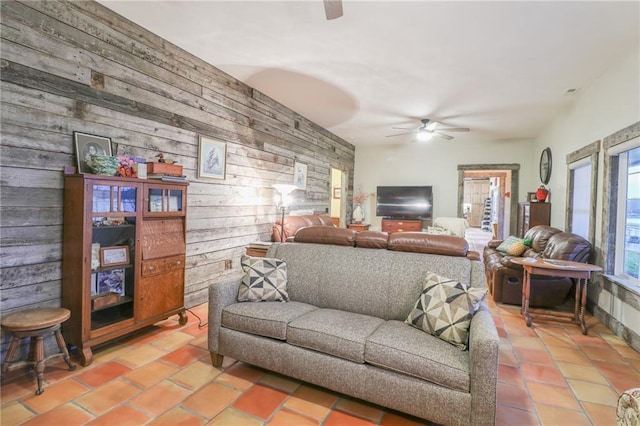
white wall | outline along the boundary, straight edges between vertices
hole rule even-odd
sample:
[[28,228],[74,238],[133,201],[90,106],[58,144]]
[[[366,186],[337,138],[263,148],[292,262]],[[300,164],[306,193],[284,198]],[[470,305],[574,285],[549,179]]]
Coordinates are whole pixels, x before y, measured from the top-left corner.
[[[610,135],[640,120],[640,51],[637,46],[589,87],[581,88],[573,105],[546,128],[534,142],[533,147],[534,153],[537,159],[546,146],[552,149],[553,163],[551,178],[548,186],[551,190],[553,203],[551,225],[563,229],[565,224],[567,170],[566,169],[566,155],[597,140],[601,140]],[[529,178],[530,185],[536,187],[540,184],[537,166]],[[596,245],[600,245],[601,219],[598,215],[596,223]],[[599,182],[602,182],[603,156],[600,154],[599,171]],[[597,212],[602,212],[602,192],[600,191],[597,202]],[[527,181],[527,175],[521,175],[521,180]]]
[[[361,185],[364,192],[376,192],[377,185],[432,185],[434,193],[434,218],[440,216],[457,217],[458,177],[457,165],[462,164],[490,164],[517,163],[521,165],[521,174],[530,175],[532,166],[537,170],[537,164],[531,164],[531,140],[506,141],[447,141],[435,138],[425,143],[408,143],[381,147],[356,147],[354,186]],[[381,218],[375,216],[375,197],[370,197],[365,204],[365,221],[372,224],[372,229],[379,229]],[[521,186],[519,190],[522,198],[531,187]]]
[[[589,87],[580,91],[580,97],[566,113],[556,119],[534,142],[534,149],[538,156],[544,147],[550,146],[554,159],[550,185],[552,193],[552,226],[564,228],[566,201],[566,186],[567,178],[566,155],[597,140],[601,140],[610,135],[637,122],[640,118],[640,50],[637,46]],[[589,286],[588,299],[609,315],[618,334],[623,336],[630,343],[629,333],[620,331],[619,325],[640,336],[640,311],[636,304],[624,302],[623,290],[616,288],[616,284],[612,284],[610,292],[597,281],[595,286]],[[601,150],[599,165],[595,246],[603,251],[601,236],[602,228],[603,195],[602,186],[603,179],[604,157]],[[638,300],[637,296],[629,295],[628,298]]]

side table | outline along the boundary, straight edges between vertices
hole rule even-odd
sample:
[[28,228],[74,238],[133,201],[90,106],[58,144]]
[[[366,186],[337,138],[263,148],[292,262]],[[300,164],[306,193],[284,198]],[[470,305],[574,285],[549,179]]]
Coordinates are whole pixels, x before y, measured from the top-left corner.
[[355,230],[359,232],[368,230],[370,226],[370,224],[362,223],[352,223],[348,225],[348,229],[350,229]]
[[248,256],[257,257],[265,257],[268,249],[264,248],[248,247],[246,249],[246,253]]
[[[522,266],[524,270],[524,274],[521,312],[526,322],[527,326],[531,327],[531,317],[536,316],[549,318],[569,320],[574,323],[580,325],[583,334],[587,335],[587,329],[584,317],[584,311],[586,306],[587,296],[587,284],[591,273],[602,271],[600,266],[584,263],[560,260],[537,258],[512,258],[511,261]],[[572,313],[562,312],[540,309],[530,309],[529,304],[531,288],[531,275],[553,276],[577,279],[574,312]]]

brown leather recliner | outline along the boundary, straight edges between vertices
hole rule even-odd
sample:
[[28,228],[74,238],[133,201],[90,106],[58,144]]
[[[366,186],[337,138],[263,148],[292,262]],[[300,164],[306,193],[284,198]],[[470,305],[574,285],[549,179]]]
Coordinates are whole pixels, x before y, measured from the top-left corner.
[[[510,261],[514,257],[496,249],[502,241],[498,240],[491,240],[485,248],[483,255],[487,285],[495,302],[508,304],[521,305],[522,301],[523,267]],[[588,241],[576,234],[565,232],[553,227],[542,225],[530,228],[525,235],[525,239],[531,239],[531,246],[523,253],[522,257],[544,258],[582,262],[589,262],[592,246]],[[531,291],[530,306],[549,307],[561,305],[571,296],[574,283],[570,278],[545,277],[533,275],[531,279]]]
[[[284,226],[283,241],[291,241],[296,232],[302,227],[317,226],[325,226],[334,227],[333,219],[329,216],[324,214],[315,214],[311,215],[287,216],[284,221]],[[272,240],[276,242],[280,242],[280,235],[282,227],[281,222],[281,218],[278,218],[272,228]]]

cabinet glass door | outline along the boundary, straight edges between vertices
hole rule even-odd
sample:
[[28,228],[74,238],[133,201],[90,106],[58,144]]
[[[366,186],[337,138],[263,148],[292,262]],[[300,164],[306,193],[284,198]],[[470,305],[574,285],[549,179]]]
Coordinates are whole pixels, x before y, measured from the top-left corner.
[[136,223],[138,186],[94,184],[92,194],[92,230],[90,291],[91,297],[91,329],[96,330],[125,320],[132,319],[134,314],[133,303],[134,299]]
[[173,212],[177,213],[184,212],[184,189],[168,188],[148,188],[147,212],[152,213],[162,213]]

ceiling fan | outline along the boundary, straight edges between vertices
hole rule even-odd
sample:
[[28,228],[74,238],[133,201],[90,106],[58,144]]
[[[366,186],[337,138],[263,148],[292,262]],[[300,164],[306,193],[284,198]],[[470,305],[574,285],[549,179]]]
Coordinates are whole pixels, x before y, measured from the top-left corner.
[[418,141],[426,141],[430,139],[434,136],[437,136],[447,140],[453,139],[454,137],[442,132],[444,131],[451,132],[467,132],[471,129],[459,127],[458,128],[448,127],[440,127],[441,123],[425,118],[421,120],[422,125],[417,129],[412,129],[393,127],[393,129],[406,130],[410,130],[408,132],[390,135],[386,137],[392,137],[414,133],[418,133],[416,137]]
[[331,20],[339,18],[343,15],[342,0],[323,0],[326,17],[327,20]]

